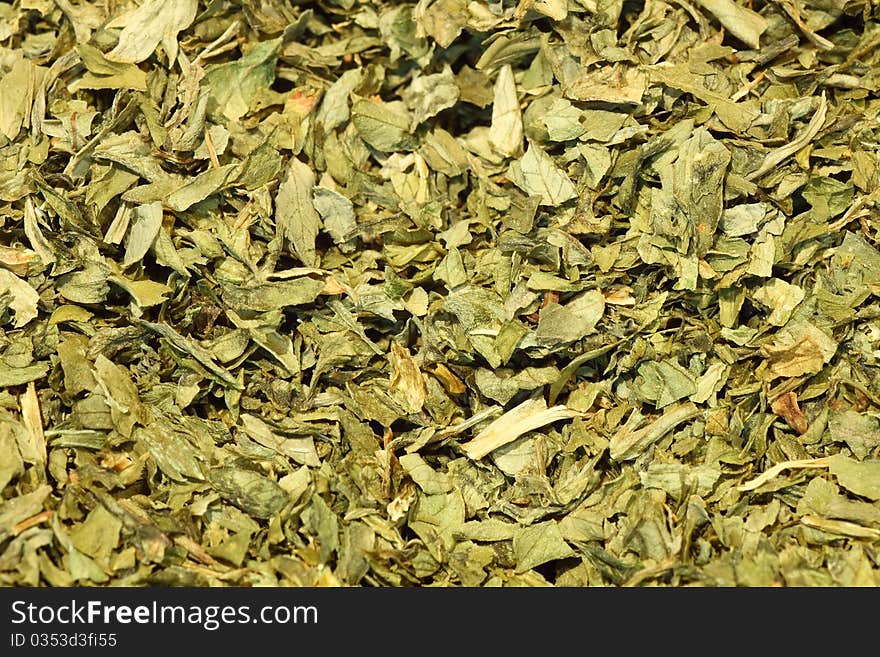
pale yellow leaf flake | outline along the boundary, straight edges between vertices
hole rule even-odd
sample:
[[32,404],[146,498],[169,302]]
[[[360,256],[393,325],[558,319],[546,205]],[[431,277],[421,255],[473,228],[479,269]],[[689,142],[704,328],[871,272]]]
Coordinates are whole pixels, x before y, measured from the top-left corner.
[[135,423],[145,424],[146,419],[146,411],[139,399],[137,387],[131,379],[127,369],[112,362],[103,355],[99,355],[95,361],[93,375],[104,395],[107,404],[110,408],[111,417],[114,425],[119,433],[126,437],[130,437]]
[[0,268],[0,299],[12,299],[6,302],[14,312],[13,327],[20,328],[38,316],[37,306],[39,301],[39,294],[31,285],[6,269]]
[[36,255],[34,251],[20,246],[16,248],[0,245],[0,267],[7,269],[19,276],[25,276],[29,269],[29,265]]
[[517,156],[522,152],[523,144],[523,122],[512,67],[504,64],[499,71],[494,88],[494,99],[492,111],[492,118],[488,138],[490,144],[497,149],[500,154],[510,157]]
[[93,31],[99,29],[107,20],[107,3],[91,3],[79,2],[75,4],[69,0],[53,0],[59,9],[66,15],[73,27],[77,42],[86,43],[90,41]]
[[518,18],[523,18],[530,10],[548,17],[556,21],[564,20],[568,14],[568,0],[521,0],[514,15]]
[[769,24],[767,20],[760,14],[731,0],[696,0],[696,3],[714,15],[727,30],[746,44],[751,48],[756,49],[760,47],[760,37],[766,30]]
[[419,367],[407,349],[395,341],[391,341],[391,350],[388,356],[392,369],[389,392],[400,392],[408,405],[410,412],[418,412],[422,407],[427,396],[426,384]]
[[177,34],[191,25],[196,15],[198,4],[196,0],[147,0],[137,8],[111,21],[110,27],[124,26],[117,44],[106,56],[111,61],[130,63],[138,63],[147,59],[161,42],[165,49],[168,59],[172,62],[176,60],[178,47]]
[[28,93],[33,84],[32,78],[35,67],[28,59],[20,58],[12,64],[11,68],[6,75],[0,77],[0,133],[4,134],[9,140],[14,140],[17,136],[26,116],[30,110],[29,103],[32,93]]
[[596,102],[630,104],[635,105],[639,104],[648,86],[648,76],[636,66],[621,64],[614,66],[607,66],[594,69],[585,69],[564,86],[564,95],[573,100]]
[[67,322],[87,322],[95,315],[79,305],[66,305],[59,305],[52,313],[48,321],[48,325],[52,326]]
[[806,322],[781,329],[773,342],[762,346],[760,352],[767,359],[759,368],[759,373],[767,378],[786,377],[792,378],[807,374],[816,374],[828,363],[836,352],[838,345],[829,335],[819,328]]
[[693,403],[704,403],[711,399],[713,395],[719,391],[725,382],[729,371],[729,367],[723,363],[718,362],[709,366],[703,374],[695,382],[696,391],[688,397]]
[[805,297],[805,291],[797,285],[792,285],[781,279],[772,278],[754,292],[754,299],[772,310],[767,319],[768,323],[778,327],[786,324],[792,315],[795,309]]
[[149,250],[156,238],[162,224],[163,214],[161,201],[155,201],[152,203],[138,206],[133,209],[133,220],[130,227],[122,266],[126,268],[142,259]]
[[30,380],[24,394],[19,397],[19,403],[22,415],[22,422],[27,431],[29,446],[28,452],[36,457],[38,468],[40,472],[47,459],[46,441],[38,397],[34,382]]

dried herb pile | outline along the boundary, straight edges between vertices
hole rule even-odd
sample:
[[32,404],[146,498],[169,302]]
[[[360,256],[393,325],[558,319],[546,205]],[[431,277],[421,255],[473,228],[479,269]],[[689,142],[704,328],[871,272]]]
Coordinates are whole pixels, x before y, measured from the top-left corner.
[[19,0],[0,6],[0,581],[1,585],[644,586],[877,586],[880,579],[880,8],[866,0],[468,0],[373,1]]

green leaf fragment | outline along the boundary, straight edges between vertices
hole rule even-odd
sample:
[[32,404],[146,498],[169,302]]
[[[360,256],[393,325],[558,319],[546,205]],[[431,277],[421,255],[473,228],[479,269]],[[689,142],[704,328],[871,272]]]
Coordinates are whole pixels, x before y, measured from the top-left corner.
[[317,236],[321,226],[321,219],[313,204],[313,191],[315,184],[314,173],[310,167],[298,159],[292,158],[288,165],[285,177],[278,189],[276,197],[276,227],[279,235],[289,243],[295,253],[306,266],[317,266],[319,261],[315,246]]
[[516,561],[516,572],[522,573],[546,563],[570,557],[575,553],[564,539],[557,523],[551,520],[518,529],[513,535],[513,548]]
[[288,494],[274,481],[255,472],[228,466],[208,470],[207,477],[209,482],[222,498],[239,508],[246,513],[261,519],[268,519],[283,509],[289,501]]
[[573,184],[569,178],[538,145],[531,142],[524,156],[511,164],[508,174],[511,181],[529,195],[539,197],[541,205],[557,206],[576,197],[577,193]]

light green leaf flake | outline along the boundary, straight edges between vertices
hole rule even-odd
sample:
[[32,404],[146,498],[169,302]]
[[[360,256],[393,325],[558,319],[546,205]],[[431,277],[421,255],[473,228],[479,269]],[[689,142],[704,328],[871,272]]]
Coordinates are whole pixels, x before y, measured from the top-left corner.
[[229,121],[236,121],[250,111],[252,104],[260,91],[268,89],[275,79],[275,66],[282,40],[282,38],[257,43],[239,59],[210,67],[205,76],[204,83],[210,91],[212,101],[209,105],[209,113],[218,112]]
[[768,27],[768,21],[760,14],[731,0],[696,0],[697,4],[712,13],[727,30],[750,47],[756,49],[760,47],[760,37]]
[[661,463],[651,463],[645,471],[639,473],[642,484],[645,488],[660,488],[676,499],[680,499],[683,492],[691,492],[700,496],[705,496],[711,493],[717,480],[721,477],[721,470],[717,464],[706,464],[692,467],[678,463],[665,464]]
[[265,421],[251,414],[243,414],[241,418],[245,432],[256,442],[283,455],[300,464],[315,467],[320,466],[320,461],[317,454],[312,436],[283,437],[273,430]]
[[448,65],[441,72],[436,74],[420,76],[414,79],[411,85],[400,93],[403,99],[413,116],[410,128],[413,130],[427,119],[437,115],[438,113],[455,105],[459,98],[459,89],[451,69]]
[[337,191],[321,186],[314,186],[313,197],[314,206],[323,221],[324,228],[330,235],[343,252],[351,252],[355,247],[355,242],[352,238],[358,228],[353,203],[346,197]]
[[161,202],[157,201],[150,204],[142,205],[134,208],[131,227],[129,231],[125,254],[122,264],[124,268],[140,261],[149,250],[156,238],[161,227],[163,215]]
[[97,48],[86,44],[78,44],[77,51],[87,69],[85,74],[71,85],[71,90],[90,89],[133,89],[142,91],[146,89],[147,83],[146,73],[135,64],[112,61]]
[[74,303],[89,304],[103,303],[110,289],[107,283],[107,273],[97,266],[90,266],[84,270],[70,273],[59,278],[57,287],[62,297]]
[[637,376],[633,384],[634,391],[642,398],[656,404],[658,408],[662,408],[680,399],[691,396],[697,391],[696,383],[692,374],[683,368],[673,359],[661,361],[646,361],[637,367]]
[[721,230],[729,237],[739,237],[757,232],[761,223],[765,217],[766,211],[763,203],[750,203],[732,206],[723,210],[720,223]]
[[181,434],[175,431],[165,423],[154,423],[148,428],[138,427],[133,434],[134,439],[141,442],[156,462],[161,471],[174,481],[184,482],[191,479],[204,480],[196,450]]
[[379,151],[386,152],[413,150],[416,143],[410,132],[412,120],[402,102],[394,102],[384,103],[363,98],[355,101],[352,108],[352,120],[361,138],[370,146]]
[[291,158],[287,168],[286,176],[279,186],[276,198],[276,228],[279,234],[291,245],[292,249],[304,264],[311,267],[318,266],[319,260],[315,246],[318,233],[321,227],[321,219],[313,204],[313,189],[315,185],[315,176],[311,167],[296,158]]
[[452,490],[452,482],[448,473],[443,473],[435,471],[419,454],[404,454],[398,458],[401,465],[425,493],[430,495],[446,493]]
[[577,139],[588,129],[580,122],[583,112],[574,106],[567,99],[557,99],[549,108],[546,115],[541,118],[546,127],[550,140],[559,142]]
[[679,156],[673,168],[675,206],[685,213],[689,231],[693,236],[693,251],[699,256],[704,256],[713,244],[715,231],[722,215],[723,205],[723,183],[725,174],[732,155],[721,142],[713,138],[705,128],[699,128],[680,148]]
[[238,164],[228,164],[221,167],[210,169],[194,177],[166,197],[165,203],[168,208],[177,212],[183,212],[195,204],[203,201],[220,190],[236,177],[238,170]]
[[563,538],[558,525],[555,521],[550,520],[519,529],[513,535],[513,548],[516,561],[516,572],[521,573],[548,562],[566,558],[571,556],[575,553]]
[[839,453],[829,457],[829,472],[836,477],[840,485],[855,494],[869,499],[875,502],[880,501],[880,461],[874,460],[856,461]]
[[575,297],[564,306],[557,303],[551,303],[541,309],[536,334],[538,340],[544,343],[553,344],[572,342],[593,333],[597,324],[602,318],[605,308],[605,298],[599,290],[590,290]]
[[529,195],[539,197],[541,205],[557,206],[577,196],[576,188],[564,171],[557,167],[550,156],[534,143],[530,143],[529,147],[524,156],[510,165],[508,176],[512,182]]
[[265,519],[271,518],[287,504],[290,498],[287,492],[274,481],[256,472],[229,466],[210,469],[207,476],[211,484],[224,499],[247,513],[258,518]]

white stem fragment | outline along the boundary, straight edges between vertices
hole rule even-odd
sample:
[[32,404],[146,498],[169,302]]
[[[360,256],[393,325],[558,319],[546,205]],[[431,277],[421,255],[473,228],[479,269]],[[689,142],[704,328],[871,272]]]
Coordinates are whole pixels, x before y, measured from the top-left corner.
[[820,98],[819,105],[806,129],[793,141],[770,152],[766,156],[762,164],[758,169],[747,176],[747,180],[753,180],[762,176],[779,165],[783,161],[811,142],[823,126],[827,112],[827,102],[824,91]]
[[474,460],[479,460],[496,449],[515,440],[524,434],[558,420],[569,419],[584,415],[563,405],[559,405],[548,408],[544,399],[539,397],[527,400],[509,411],[491,423],[473,439],[461,446],[467,455]]
[[827,456],[822,458],[786,461],[777,464],[769,469],[759,476],[747,483],[739,486],[738,490],[745,492],[754,490],[771,480],[786,470],[796,469],[823,468],[829,467],[829,460]]

